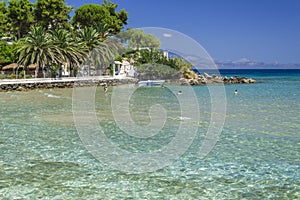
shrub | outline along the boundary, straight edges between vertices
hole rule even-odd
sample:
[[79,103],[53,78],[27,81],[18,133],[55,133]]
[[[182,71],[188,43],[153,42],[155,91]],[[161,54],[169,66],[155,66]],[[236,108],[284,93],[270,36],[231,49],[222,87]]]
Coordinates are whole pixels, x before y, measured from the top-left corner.
[[9,78],[14,79],[16,78],[16,75],[12,73],[12,74],[9,75]]
[[23,78],[24,76],[24,70],[22,70],[19,74],[19,78]]
[[0,74],[0,79],[5,79],[6,77],[6,75],[4,74]]
[[136,67],[136,71],[139,73],[138,77],[140,80],[144,80],[153,79],[153,80],[158,79],[178,79],[180,76],[180,71],[169,66],[160,64],[146,64]]

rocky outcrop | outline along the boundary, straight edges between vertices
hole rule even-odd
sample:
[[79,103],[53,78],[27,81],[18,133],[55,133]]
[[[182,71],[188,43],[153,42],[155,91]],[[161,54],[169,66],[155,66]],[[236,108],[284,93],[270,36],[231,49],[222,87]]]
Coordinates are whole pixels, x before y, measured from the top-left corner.
[[250,78],[235,76],[229,78],[225,76],[225,77],[219,75],[213,74],[214,75],[209,75],[206,73],[202,74],[204,75],[191,76],[183,78],[180,79],[180,84],[185,85],[193,85],[212,84],[249,84],[256,83],[256,80]]

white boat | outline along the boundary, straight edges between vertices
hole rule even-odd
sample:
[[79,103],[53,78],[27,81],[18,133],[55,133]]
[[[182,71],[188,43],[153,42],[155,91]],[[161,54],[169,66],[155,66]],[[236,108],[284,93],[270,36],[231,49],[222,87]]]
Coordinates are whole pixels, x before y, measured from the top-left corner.
[[166,80],[149,80],[145,81],[140,81],[138,82],[139,86],[158,86],[162,85],[165,81]]

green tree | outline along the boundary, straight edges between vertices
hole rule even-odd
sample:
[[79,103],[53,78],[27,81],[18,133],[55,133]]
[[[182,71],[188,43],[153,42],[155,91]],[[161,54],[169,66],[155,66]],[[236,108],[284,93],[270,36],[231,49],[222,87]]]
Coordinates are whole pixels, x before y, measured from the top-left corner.
[[116,30],[112,33],[116,34],[120,32],[123,27],[123,25],[127,25],[128,15],[128,13],[123,9],[122,9],[118,12],[116,12],[116,10],[118,6],[118,4],[115,4],[111,2],[108,0],[104,0],[103,5],[109,12],[112,17],[114,26],[115,25],[118,25],[118,29],[114,29]]
[[18,59],[17,63],[26,67],[31,64],[36,64],[36,77],[37,77],[39,69],[46,66],[56,65],[60,63],[60,59],[63,57],[58,47],[54,45],[53,41],[50,34],[43,28],[39,26],[32,26],[29,33],[26,37],[19,40],[19,44],[20,46],[17,50]]
[[30,25],[34,22],[33,11],[33,4],[28,0],[9,0],[8,2],[8,6],[7,10],[8,14],[8,21],[11,25],[11,29],[15,35],[18,39],[26,35],[29,30]]
[[131,28],[127,30],[118,34],[117,37],[119,37],[123,43],[125,43],[129,46],[127,47],[133,49],[148,48],[157,48],[160,46],[160,42],[154,35],[150,34],[147,34],[143,31],[144,30]]
[[154,63],[156,64],[152,64],[146,63],[148,64],[143,64],[137,67],[136,68],[137,71],[139,75],[138,76],[139,79],[141,80],[145,80],[154,79],[152,80],[161,79],[176,79],[180,78],[180,71],[177,69],[175,69],[167,65],[160,64]]
[[14,51],[14,49],[16,46],[15,42],[14,44],[9,44],[5,41],[1,41],[0,44],[0,66],[2,66],[12,63],[16,61],[16,57]]
[[3,0],[2,1],[1,3],[0,1],[0,37],[1,37],[7,32],[9,27],[8,24],[8,20],[7,11],[6,2]]
[[84,28],[79,30],[78,34],[79,40],[85,44],[89,51],[90,52],[100,44],[101,40],[99,40],[99,34],[96,29],[95,29],[91,27],[86,27]]
[[121,44],[116,40],[111,38],[109,38],[102,42],[91,52],[92,60],[95,66],[97,66],[97,68],[98,72],[102,70],[106,70],[113,61],[120,55],[123,50],[123,48]]
[[154,64],[156,63],[161,64],[168,65],[174,68],[170,63],[168,60],[168,58],[166,58],[160,50],[154,48],[152,49],[144,49],[137,51],[138,53],[135,58],[137,62],[138,65],[142,64],[146,64],[149,63]]
[[85,60],[84,62],[88,67],[88,74],[90,74],[90,69],[91,65],[95,66],[97,70],[98,73],[104,66],[110,64],[119,53],[121,51],[121,47],[116,40],[110,38],[103,41],[102,40],[101,36],[97,30],[91,27],[86,27],[82,29],[80,29],[78,35],[79,41],[83,43],[86,47],[88,50],[88,55]]
[[99,35],[98,37],[102,40],[100,41],[105,41],[103,40],[107,39],[107,37],[112,35],[111,32],[112,32],[112,28],[108,27],[110,26],[106,24],[97,23],[99,24],[96,24],[95,29],[98,33]]
[[81,65],[88,52],[86,47],[83,43],[83,42],[78,41],[75,35],[71,33],[71,32],[64,29],[57,29],[55,30],[50,32],[53,41],[53,45],[57,46],[56,50],[58,50],[57,54],[62,56],[61,61],[60,59],[60,64],[68,64],[70,68],[70,72],[74,75],[74,71],[76,71],[77,67]]
[[125,24],[127,24],[127,19],[128,13],[123,9],[118,12],[116,10],[118,5],[111,2],[106,1],[105,0],[103,4],[86,4],[82,6],[75,10],[75,13],[72,19],[73,24],[80,27],[92,27],[96,29],[99,27],[103,28],[104,26],[107,31],[107,35],[111,35],[119,33]]
[[78,35],[79,42],[80,42],[84,44],[88,51],[88,55],[84,61],[84,64],[87,65],[87,72],[89,76],[90,74],[90,68],[92,63],[92,59],[93,57],[92,53],[95,48],[100,45],[101,40],[99,38],[99,34],[94,28],[90,27],[86,27],[84,28],[79,30]]
[[37,23],[46,29],[50,28],[49,27],[53,30],[55,30],[58,26],[62,26],[65,27],[69,26],[68,20],[70,19],[69,13],[72,11],[73,7],[71,6],[66,5],[64,0],[37,0],[35,4],[35,16]]

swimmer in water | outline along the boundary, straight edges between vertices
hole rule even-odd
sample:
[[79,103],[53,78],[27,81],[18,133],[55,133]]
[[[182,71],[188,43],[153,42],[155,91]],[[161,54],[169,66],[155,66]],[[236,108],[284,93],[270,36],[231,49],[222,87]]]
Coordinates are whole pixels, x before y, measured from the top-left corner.
[[234,94],[237,95],[238,93],[237,89],[236,91],[235,89]]
[[104,84],[104,92],[107,93],[108,91],[108,85],[106,84]]

